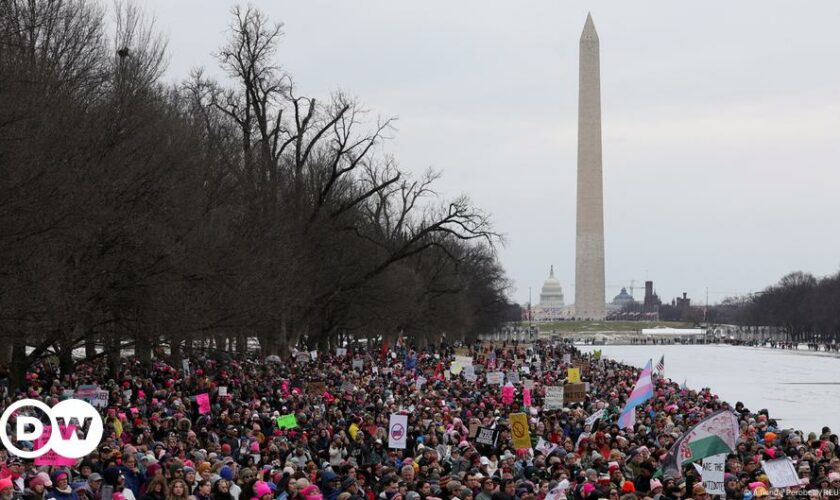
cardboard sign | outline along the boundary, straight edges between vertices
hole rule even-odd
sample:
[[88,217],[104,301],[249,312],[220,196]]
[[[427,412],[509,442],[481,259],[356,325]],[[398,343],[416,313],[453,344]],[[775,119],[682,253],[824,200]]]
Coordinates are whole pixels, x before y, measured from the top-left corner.
[[487,446],[492,448],[496,447],[500,431],[489,428],[483,427],[479,427],[476,434],[475,439],[475,443],[479,445]]
[[509,416],[511,428],[511,434],[513,446],[516,449],[531,449],[531,442],[529,428],[528,419],[525,413],[516,413]]
[[776,460],[761,461],[762,468],[765,472],[774,488],[780,488],[796,486],[801,484],[799,478],[791,460],[787,458],[774,459]]
[[407,415],[391,414],[389,422],[389,448],[398,449],[405,449],[407,441]]
[[586,393],[585,388],[585,384],[581,383],[577,383],[573,384],[564,384],[564,401],[566,404],[571,403],[579,403],[584,401]]
[[326,392],[326,384],[322,381],[311,381],[307,383],[307,393],[311,395],[323,395],[324,392]]
[[555,410],[562,409],[564,404],[564,386],[547,386],[545,389],[545,395],[544,410]]
[[709,495],[726,495],[724,477],[724,469],[727,454],[723,453],[702,459],[702,479],[703,485]]

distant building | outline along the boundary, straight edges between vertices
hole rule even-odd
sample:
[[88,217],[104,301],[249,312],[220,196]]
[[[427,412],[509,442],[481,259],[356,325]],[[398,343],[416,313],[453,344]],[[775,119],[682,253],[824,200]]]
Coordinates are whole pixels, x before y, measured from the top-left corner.
[[613,298],[611,305],[616,306],[620,309],[636,304],[635,299],[627,292],[626,288],[622,287],[620,293]]
[[661,305],[661,301],[655,291],[653,287],[653,281],[646,281],[645,284],[644,309],[643,313],[653,313],[657,311],[659,305]]
[[531,311],[534,321],[541,322],[564,320],[572,318],[573,314],[573,307],[565,305],[563,289],[559,281],[555,276],[552,264],[549,276],[544,283],[540,293],[540,301],[538,305],[532,306]]

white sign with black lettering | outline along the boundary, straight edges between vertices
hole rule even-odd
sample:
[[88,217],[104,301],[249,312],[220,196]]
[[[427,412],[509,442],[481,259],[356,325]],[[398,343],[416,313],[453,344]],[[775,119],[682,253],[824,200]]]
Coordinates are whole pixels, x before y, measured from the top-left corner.
[[702,481],[707,493],[711,495],[726,495],[724,484],[724,470],[726,458],[726,453],[706,457],[702,461]]

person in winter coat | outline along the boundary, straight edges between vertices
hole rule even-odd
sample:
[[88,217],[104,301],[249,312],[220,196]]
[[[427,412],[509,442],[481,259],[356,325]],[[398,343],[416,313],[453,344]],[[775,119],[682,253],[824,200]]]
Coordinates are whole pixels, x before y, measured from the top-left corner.
[[144,495],[141,500],[166,500],[168,489],[165,478],[161,476],[155,476],[150,480],[146,486]]
[[47,499],[66,500],[79,500],[79,499],[75,491],[73,491],[69,484],[69,474],[64,471],[57,471],[53,477],[53,488],[48,492],[46,497]]
[[29,481],[29,487],[24,490],[23,497],[24,500],[44,500],[46,497],[46,487],[44,479],[37,475]]

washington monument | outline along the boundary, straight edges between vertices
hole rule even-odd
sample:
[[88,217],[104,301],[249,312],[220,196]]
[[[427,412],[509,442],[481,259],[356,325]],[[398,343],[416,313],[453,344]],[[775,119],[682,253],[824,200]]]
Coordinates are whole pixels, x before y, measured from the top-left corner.
[[599,39],[590,13],[587,17],[580,40],[579,71],[579,105],[577,179],[576,262],[575,287],[575,317],[587,319],[604,319],[606,309],[605,300],[604,239],[602,169]]

